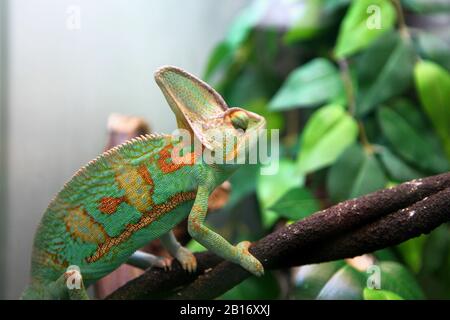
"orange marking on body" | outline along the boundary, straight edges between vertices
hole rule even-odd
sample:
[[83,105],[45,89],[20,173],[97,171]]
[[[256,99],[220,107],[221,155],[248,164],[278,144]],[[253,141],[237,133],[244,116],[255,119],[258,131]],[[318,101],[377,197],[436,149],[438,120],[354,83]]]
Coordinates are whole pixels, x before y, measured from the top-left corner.
[[46,250],[40,250],[35,248],[33,251],[32,256],[33,263],[35,263],[39,265],[50,266],[54,266],[67,268],[68,264],[69,266],[68,261],[65,260],[62,255],[61,255],[57,253],[52,253]]
[[124,191],[127,202],[128,203],[135,208],[140,212],[145,212],[152,206],[153,202],[151,197],[153,189],[153,182],[150,186],[147,182],[149,178],[149,174],[147,174],[145,180],[142,176],[143,171],[141,167],[135,167],[131,165],[121,165],[113,167],[116,172],[115,178],[120,189]]
[[75,239],[79,239],[85,242],[92,243],[100,243],[104,242],[107,237],[107,235],[102,225],[96,222],[93,217],[88,214],[87,211],[79,207],[67,210],[67,214],[65,215],[64,220],[66,227],[67,232]]
[[68,261],[65,260],[60,257],[59,255],[55,254],[45,251],[45,253],[43,254],[47,255],[47,262],[45,263],[46,265],[50,265],[48,262],[50,262],[54,264],[54,265],[61,266],[65,268],[67,268],[69,264],[68,265]]
[[98,260],[108,252],[113,247],[122,243],[131,237],[133,233],[148,226],[154,221],[166,213],[171,211],[181,204],[194,199],[196,195],[196,191],[191,191],[189,192],[184,192],[178,193],[171,197],[165,202],[161,204],[154,205],[152,209],[144,213],[138,222],[127,225],[123,232],[119,235],[114,237],[107,236],[105,241],[99,245],[95,253],[86,259],[89,264]]
[[176,171],[185,166],[192,166],[195,162],[196,158],[194,152],[187,153],[181,156],[179,156],[175,164],[172,159],[172,152],[174,148],[172,144],[169,144],[163,148],[159,153],[158,165],[162,172],[166,173],[170,173]]
[[201,225],[200,225],[198,217],[193,217],[191,221],[192,221],[192,224],[191,224],[193,228],[196,232],[200,232],[201,230]]
[[144,164],[143,164],[138,167],[138,173],[147,184],[151,186],[151,193],[153,193],[154,182],[147,168]]
[[208,233],[208,231],[207,229],[203,227],[202,223],[200,223],[200,221],[199,217],[195,216],[190,219],[192,219],[192,223],[191,226],[194,230],[196,232],[203,235]]
[[125,197],[116,198],[112,197],[105,197],[100,200],[99,211],[105,214],[112,214],[116,212],[120,204],[125,201]]

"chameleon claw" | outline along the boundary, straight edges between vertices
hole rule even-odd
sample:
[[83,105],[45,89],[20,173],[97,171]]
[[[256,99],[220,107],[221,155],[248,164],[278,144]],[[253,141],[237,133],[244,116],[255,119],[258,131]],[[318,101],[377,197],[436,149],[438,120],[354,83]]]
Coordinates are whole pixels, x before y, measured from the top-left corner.
[[189,271],[190,273],[194,273],[197,269],[197,262],[195,256],[192,255],[193,260],[192,258],[189,265]]
[[172,269],[172,259],[163,257],[159,257],[157,261],[154,264],[155,267],[161,268],[165,270],[166,271],[168,271]]
[[176,255],[176,259],[179,261],[182,266],[182,268],[190,273],[192,273],[196,271],[197,267],[197,262],[195,256],[187,249],[183,247],[181,247],[178,251]]

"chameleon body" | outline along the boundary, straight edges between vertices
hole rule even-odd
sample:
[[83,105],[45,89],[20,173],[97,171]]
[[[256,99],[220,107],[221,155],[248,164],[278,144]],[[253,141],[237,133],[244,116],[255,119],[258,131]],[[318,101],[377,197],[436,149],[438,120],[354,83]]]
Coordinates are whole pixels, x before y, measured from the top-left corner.
[[[207,248],[222,257],[238,264],[254,274],[259,275],[263,274],[262,264],[248,252],[249,242],[244,241],[234,246],[204,225],[209,194],[240,166],[235,164],[206,163],[197,159],[198,155],[192,151],[185,151],[181,156],[185,161],[178,163],[172,157],[173,149],[182,149],[184,142],[170,135],[145,135],[127,142],[104,153],[78,171],[50,203],[37,229],[33,247],[30,284],[21,297],[27,299],[87,299],[85,288],[126,262],[134,261],[136,265],[146,264],[169,269],[171,261],[135,251],[157,237],[188,272],[196,271],[195,256],[177,242],[170,230],[188,215],[188,230],[191,236]],[[194,141],[199,141],[203,150],[224,151],[227,156],[236,156],[236,150],[248,152],[251,147],[247,142],[250,134],[264,127],[266,121],[258,115],[239,108],[228,108],[219,94],[206,84],[192,75],[175,67],[164,67],[155,72],[155,79],[175,114],[179,128],[187,129]],[[209,133],[209,129],[214,129],[232,136],[237,142],[231,147],[224,147]],[[67,285],[74,279],[82,283],[77,286]]]

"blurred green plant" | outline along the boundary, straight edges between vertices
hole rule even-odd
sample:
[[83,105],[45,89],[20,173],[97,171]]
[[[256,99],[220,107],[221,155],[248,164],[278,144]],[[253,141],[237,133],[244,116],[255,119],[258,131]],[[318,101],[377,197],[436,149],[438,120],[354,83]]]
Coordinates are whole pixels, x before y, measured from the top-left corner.
[[[292,0],[287,7],[285,1],[255,0],[239,14],[226,36],[212,51],[203,77],[215,86],[230,104],[244,107],[262,114],[267,118],[269,128],[283,130],[279,172],[273,176],[259,176],[255,168],[242,169],[231,179],[233,188],[230,202],[224,210],[226,217],[240,217],[231,222],[235,228],[237,219],[247,225],[241,228],[253,240],[281,224],[301,219],[326,206],[409,180],[450,170],[450,45],[420,25],[409,26],[405,16],[450,12],[450,4],[439,0]],[[367,288],[368,273],[353,268],[346,260],[301,267],[290,272],[294,274],[293,289],[284,292],[270,274],[262,281],[252,278],[225,294],[224,298],[238,299],[243,298],[352,299],[399,299],[450,298],[450,233],[447,224],[427,235],[375,253],[381,272],[381,290]],[[296,17],[289,24],[271,23],[273,16]],[[230,230],[230,226],[218,223],[219,228]]]

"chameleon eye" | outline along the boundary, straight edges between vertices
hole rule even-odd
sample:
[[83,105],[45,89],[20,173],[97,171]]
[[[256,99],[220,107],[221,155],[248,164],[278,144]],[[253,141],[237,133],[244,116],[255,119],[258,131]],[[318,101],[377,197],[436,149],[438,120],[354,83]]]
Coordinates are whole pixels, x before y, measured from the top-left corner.
[[242,111],[235,111],[237,112],[233,112],[230,117],[232,125],[237,129],[241,129],[245,131],[248,128],[249,118],[246,112]]

